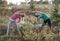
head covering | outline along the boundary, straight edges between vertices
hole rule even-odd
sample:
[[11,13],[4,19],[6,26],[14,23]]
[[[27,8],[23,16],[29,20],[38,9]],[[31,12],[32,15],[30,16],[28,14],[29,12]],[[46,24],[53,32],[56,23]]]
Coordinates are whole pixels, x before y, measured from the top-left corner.
[[40,15],[40,11],[35,11],[35,15]]
[[25,13],[24,12],[20,12],[20,14],[23,18]]

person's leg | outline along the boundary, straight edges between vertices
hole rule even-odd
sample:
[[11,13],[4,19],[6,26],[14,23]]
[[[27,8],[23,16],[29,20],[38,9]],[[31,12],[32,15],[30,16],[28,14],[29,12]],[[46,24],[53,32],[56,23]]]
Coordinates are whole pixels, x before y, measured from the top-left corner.
[[7,31],[6,35],[8,36],[11,24],[12,24],[11,20],[9,20],[8,25]]
[[45,20],[42,24],[42,26],[40,28],[40,33],[41,31],[45,25],[46,23],[46,22]]
[[48,20],[48,24],[51,30],[51,22],[49,18]]
[[48,31],[49,29],[51,34],[52,32],[51,23],[50,19],[48,19],[48,24],[49,28]]
[[17,24],[14,20],[14,26],[16,31],[18,31],[18,32],[21,36],[22,32],[21,29],[20,31]]
[[40,27],[44,27],[46,23],[47,22],[43,22],[42,26]]

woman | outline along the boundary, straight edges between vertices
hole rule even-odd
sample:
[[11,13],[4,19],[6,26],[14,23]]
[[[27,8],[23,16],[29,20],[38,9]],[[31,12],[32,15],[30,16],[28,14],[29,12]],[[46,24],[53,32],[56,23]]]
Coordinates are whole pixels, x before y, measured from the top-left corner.
[[[22,35],[24,34],[20,31],[16,22],[17,18],[19,18],[18,24],[19,23],[21,18],[25,16],[24,15],[22,12],[18,11],[17,11],[13,13],[8,23],[7,34],[6,32],[7,36],[8,36],[10,29],[11,25],[13,24],[15,29],[17,30],[19,34],[23,34]],[[20,33],[20,32],[21,32],[22,33]]]

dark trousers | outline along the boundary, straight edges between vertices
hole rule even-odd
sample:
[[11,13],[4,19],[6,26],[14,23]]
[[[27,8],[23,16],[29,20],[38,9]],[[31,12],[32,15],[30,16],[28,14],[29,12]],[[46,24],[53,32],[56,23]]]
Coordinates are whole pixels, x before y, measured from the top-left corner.
[[46,25],[47,22],[48,24],[48,25],[51,29],[51,23],[50,19],[44,20],[44,23],[41,25]]
[[46,24],[47,22],[49,27],[51,30],[51,23],[50,19],[47,19],[46,21],[45,19],[41,27],[40,28],[40,33],[42,29]]

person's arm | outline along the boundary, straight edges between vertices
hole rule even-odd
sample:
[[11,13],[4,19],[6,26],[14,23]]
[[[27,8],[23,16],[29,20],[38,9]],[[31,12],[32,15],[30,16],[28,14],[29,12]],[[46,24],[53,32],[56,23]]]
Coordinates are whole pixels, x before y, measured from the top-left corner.
[[34,13],[39,12],[41,11],[27,11],[30,13]]
[[20,16],[19,19],[17,23],[21,22],[20,21]]
[[37,17],[37,22],[40,23],[40,19],[41,18]]
[[18,19],[17,23],[19,23],[21,18],[20,13],[18,15]]

